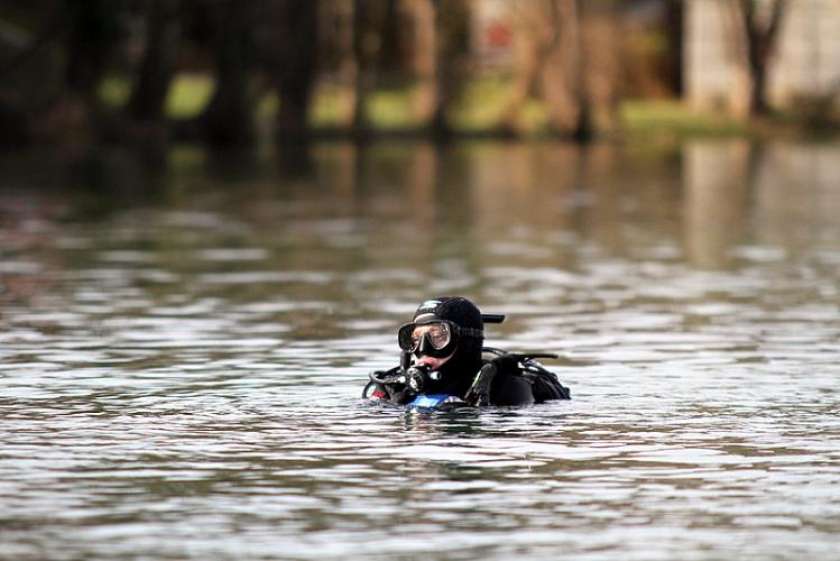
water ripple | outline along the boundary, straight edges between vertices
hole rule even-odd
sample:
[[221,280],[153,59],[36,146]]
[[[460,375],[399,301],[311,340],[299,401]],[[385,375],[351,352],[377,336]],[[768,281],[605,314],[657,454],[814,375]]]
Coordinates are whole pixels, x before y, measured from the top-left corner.
[[[414,151],[392,147],[374,157],[364,189],[326,197],[331,182],[273,178],[235,189],[223,184],[179,199],[178,207],[119,208],[88,218],[80,200],[34,206],[19,218],[19,200],[0,195],[0,520],[3,560],[201,559],[559,559],[605,560],[835,559],[840,545],[840,421],[838,417],[838,256],[830,182],[802,183],[800,197],[822,201],[787,211],[787,190],[763,184],[735,225],[690,205],[704,188],[693,183],[692,169],[660,170],[650,178],[579,177],[566,186],[552,170],[578,169],[568,147],[549,144],[504,149],[486,144],[446,157],[478,162],[459,182],[405,184]],[[368,371],[391,367],[397,360],[394,330],[426,295],[462,291],[477,298],[485,311],[509,314],[506,323],[487,327],[488,345],[559,353],[546,363],[572,389],[573,401],[528,407],[413,413],[359,399]],[[333,174],[347,147],[335,146],[319,152],[319,174]],[[404,204],[427,195],[422,211]],[[511,169],[532,170],[512,180]]]

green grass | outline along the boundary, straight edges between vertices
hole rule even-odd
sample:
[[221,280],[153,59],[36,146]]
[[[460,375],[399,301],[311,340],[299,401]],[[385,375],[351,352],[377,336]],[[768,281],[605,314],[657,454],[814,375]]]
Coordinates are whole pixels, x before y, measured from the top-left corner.
[[[373,92],[367,102],[372,128],[380,130],[417,127],[421,124],[413,115],[410,90],[381,90]],[[331,85],[323,85],[317,89],[313,105],[310,110],[310,121],[315,128],[340,128],[346,126],[350,113],[349,101],[341,88]],[[280,101],[276,94],[272,93],[264,96],[258,103],[257,118],[261,120],[270,120],[274,118],[279,107]]]
[[180,74],[174,79],[166,101],[166,113],[173,118],[188,118],[197,116],[209,101],[215,86],[214,80],[206,75],[196,74]]
[[418,127],[422,124],[415,114],[412,101],[415,91],[409,87],[404,89],[396,89],[380,90],[372,95],[368,106],[371,124],[376,128],[389,129],[413,127]]
[[[469,132],[477,132],[498,129],[503,123],[503,117],[512,93],[511,81],[498,76],[469,81],[464,87],[450,117],[455,128]],[[524,134],[532,134],[544,131],[547,127],[547,111],[544,103],[534,99],[529,99],[523,104],[517,125]]]
[[[756,132],[757,126],[719,114],[695,112],[678,100],[625,100],[618,109],[622,132],[629,135],[663,137],[749,135]],[[511,93],[511,82],[503,77],[489,77],[467,82],[462,88],[458,101],[452,105],[449,117],[456,130],[471,133],[498,130]],[[417,90],[410,86],[380,89],[372,93],[367,101],[371,126],[376,130],[410,129],[421,127],[412,105]],[[202,74],[179,74],[173,81],[166,103],[167,116],[174,119],[186,119],[198,115],[210,100],[214,86],[213,78]],[[310,116],[311,123],[316,128],[340,128],[347,123],[349,110],[344,91],[335,85],[323,85],[317,88]],[[517,125],[525,136],[542,134],[548,129],[546,104],[530,98],[523,106]],[[100,89],[100,96],[105,103],[115,109],[125,105],[130,95],[130,82],[124,78],[111,77],[104,81]],[[257,107],[257,119],[265,121],[272,119],[279,105],[278,97],[272,93],[259,100]]]
[[[199,74],[179,74],[172,82],[166,102],[166,112],[169,117],[179,119],[184,119],[197,116],[209,101],[213,91],[214,85],[213,79],[205,75]],[[114,108],[120,108],[127,104],[131,93],[131,84],[129,80],[120,76],[109,76],[101,83],[98,94],[105,105]]]
[[99,89],[99,97],[106,106],[117,108],[124,106],[128,101],[130,94],[130,82],[122,77],[114,76],[109,76],[101,82]]
[[619,114],[624,130],[631,134],[645,135],[654,134],[665,134],[681,136],[746,135],[750,133],[749,124],[721,114],[695,111],[679,100],[626,100],[620,105]]

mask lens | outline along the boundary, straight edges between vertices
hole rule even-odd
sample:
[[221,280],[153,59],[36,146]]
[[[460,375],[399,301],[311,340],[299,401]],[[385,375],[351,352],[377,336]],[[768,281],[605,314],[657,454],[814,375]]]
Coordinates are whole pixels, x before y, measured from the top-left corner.
[[401,327],[398,332],[398,340],[400,348],[406,351],[413,352],[417,351],[422,346],[423,338],[427,341],[425,346],[437,350],[443,349],[452,342],[452,330],[451,326],[444,322],[421,325],[412,324],[406,324]]
[[[439,350],[446,346],[452,338],[449,326],[444,323],[433,323],[433,324],[422,327],[420,337],[416,337],[418,345],[420,342],[420,338],[424,333],[434,349]],[[418,329],[414,329],[415,333],[417,333]]]
[[417,349],[420,345],[422,338],[426,337],[428,341],[435,350],[440,350],[447,346],[451,340],[451,329],[447,324],[443,323],[432,324],[414,327],[411,337],[412,349]]

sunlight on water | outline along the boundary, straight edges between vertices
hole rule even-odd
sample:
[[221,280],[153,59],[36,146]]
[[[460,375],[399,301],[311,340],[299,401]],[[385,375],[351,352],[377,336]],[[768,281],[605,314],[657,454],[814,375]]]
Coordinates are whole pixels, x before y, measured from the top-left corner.
[[[312,176],[285,178],[266,160],[219,172],[219,163],[175,151],[160,186],[127,199],[41,185],[35,167],[7,162],[0,199],[0,521],[3,559],[581,559],[835,559],[840,546],[840,424],[838,420],[840,233],[840,148],[836,145],[748,145],[740,141],[693,142],[662,158],[600,146],[478,144],[440,150],[425,145],[375,146],[359,151],[340,143],[316,148]],[[572,390],[573,401],[522,408],[417,414],[361,402],[359,395],[369,371],[395,364],[395,329],[423,298],[444,293],[462,293],[509,320],[490,331],[489,346],[560,353],[549,365]],[[119,186],[119,169],[99,180]]]

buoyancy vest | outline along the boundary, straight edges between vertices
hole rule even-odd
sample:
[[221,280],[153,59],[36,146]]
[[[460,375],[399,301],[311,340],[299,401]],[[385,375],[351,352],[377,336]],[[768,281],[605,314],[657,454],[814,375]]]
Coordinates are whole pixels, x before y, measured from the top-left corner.
[[480,370],[474,377],[472,384],[464,395],[432,394],[414,394],[406,385],[405,377],[401,367],[372,373],[370,382],[366,385],[362,393],[362,398],[385,401],[414,408],[433,409],[445,404],[460,403],[467,405],[525,405],[557,399],[570,399],[570,390],[561,384],[556,375],[537,362],[536,358],[553,355],[537,354],[515,354],[492,348],[485,348],[486,357]]

